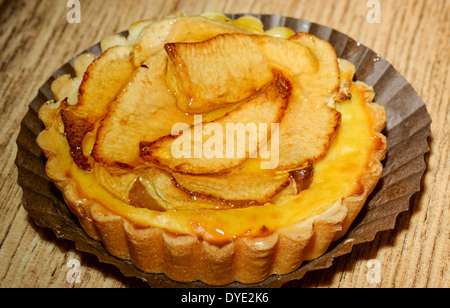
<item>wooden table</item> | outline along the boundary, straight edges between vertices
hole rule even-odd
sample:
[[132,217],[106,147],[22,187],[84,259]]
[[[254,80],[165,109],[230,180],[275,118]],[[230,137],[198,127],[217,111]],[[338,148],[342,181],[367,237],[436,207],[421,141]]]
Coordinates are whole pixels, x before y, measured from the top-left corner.
[[[431,153],[427,155],[428,169],[423,181],[423,193],[417,197],[410,210],[399,215],[395,230],[380,232],[372,242],[355,246],[352,252],[337,259],[329,269],[307,273],[303,280],[287,283],[292,287],[449,287],[449,211],[450,197],[449,188],[450,166],[449,151],[450,104],[450,0],[384,0],[376,1],[354,0],[237,0],[233,1],[209,0],[142,0],[136,1],[106,0],[81,0],[81,23],[68,23],[66,16],[69,11],[64,0],[0,0],[0,40],[1,44],[0,107],[0,287],[142,287],[146,284],[136,278],[126,278],[113,266],[100,263],[94,256],[76,251],[72,242],[58,238],[50,231],[37,226],[21,205],[22,191],[16,183],[17,171],[14,162],[17,150],[15,141],[19,131],[19,124],[37,90],[57,68],[76,54],[99,41],[102,37],[125,30],[132,22],[143,19],[158,19],[178,11],[188,14],[197,14],[207,11],[220,11],[230,13],[247,13],[276,14],[305,19],[334,28],[354,38],[386,58],[413,86],[425,102],[432,119]],[[75,265],[80,264],[79,282],[70,282],[71,271],[78,269]],[[379,265],[379,282],[370,274]],[[373,15],[376,3],[380,4],[380,16]]]

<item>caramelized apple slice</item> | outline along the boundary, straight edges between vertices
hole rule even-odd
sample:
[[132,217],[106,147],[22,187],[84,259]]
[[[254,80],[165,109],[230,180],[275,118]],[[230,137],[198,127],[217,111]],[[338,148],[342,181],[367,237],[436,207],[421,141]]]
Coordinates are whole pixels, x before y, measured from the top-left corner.
[[[146,191],[141,193],[148,196],[146,198],[149,202],[145,205],[143,204],[139,206],[154,207],[156,203],[167,210],[197,209],[218,208],[237,203],[228,203],[224,200],[220,200],[200,194],[196,195],[190,194],[189,192],[179,188],[174,181],[172,176],[168,173],[157,168],[147,168],[144,173],[140,175],[139,182]],[[130,194],[135,194],[136,192],[131,191]],[[242,206],[245,204],[241,203],[238,205]],[[133,195],[130,195],[130,199],[132,199]]]
[[227,200],[246,201],[255,205],[261,205],[269,201],[275,195],[288,186],[292,178],[288,172],[276,173],[271,170],[267,170],[252,173],[248,172],[242,172],[236,170],[224,175],[193,175],[181,173],[171,173],[177,185],[182,189],[188,192],[193,196],[200,195],[210,196],[217,199]]
[[182,16],[174,18],[168,18],[159,22],[149,24],[142,32],[138,41],[134,46],[133,59],[135,65],[139,66],[152,55],[162,49],[165,43],[174,42],[197,42],[206,40],[222,33],[233,33],[244,32],[244,30],[235,26],[223,23],[202,17],[187,17]]
[[94,117],[96,120],[105,114],[109,103],[111,102],[129,79],[134,72],[135,68],[131,61],[131,52],[132,50],[130,46],[115,46],[107,50],[103,53],[95,60],[91,64],[86,71],[79,89],[79,97],[76,109],[78,114],[87,117]]
[[296,75],[291,80],[293,87],[292,97],[284,118],[280,124],[279,163],[278,168],[282,170],[289,169],[296,169],[321,158],[327,151],[332,142],[340,124],[340,113],[334,107],[334,97],[339,90],[340,75],[337,57],[333,48],[329,43],[309,34],[299,33],[290,38],[290,41],[308,48],[319,62],[317,73],[310,75]]
[[76,115],[68,106],[66,97],[61,103],[61,108],[60,112],[62,121],[64,125],[64,133],[67,140],[70,148],[70,152],[73,160],[76,165],[83,170],[90,171],[91,169],[91,165],[88,158],[84,155],[82,145],[83,147],[83,140],[88,132],[92,131],[94,128],[94,124],[83,118]]
[[293,75],[304,73],[314,73],[317,69],[317,62],[307,48],[289,41],[267,36],[257,35],[235,34],[222,34],[206,41],[195,43],[167,43],[165,48],[170,58],[174,75],[174,78],[169,79],[173,88],[178,95],[178,105],[181,110],[190,113],[202,113],[244,100],[257,91],[273,79],[271,71],[274,68],[289,72]]
[[333,108],[329,107],[322,99],[312,96],[305,96],[303,92],[297,87],[293,86],[292,98],[285,114],[280,124],[279,131],[279,163],[276,169],[283,170],[290,170],[300,168],[321,158],[327,151],[332,142],[334,137],[338,130],[340,123],[340,113]]
[[109,165],[124,167],[135,167],[145,162],[140,158],[139,145],[141,140],[154,140],[170,134],[172,125],[177,122],[192,123],[193,117],[179,111],[177,107],[175,98],[168,90],[165,79],[167,64],[167,56],[164,50],[159,51],[144,62],[142,66],[137,69],[129,82],[109,106],[109,111],[100,124],[92,154],[96,161]]
[[[127,46],[118,46],[109,49],[91,63],[87,68],[84,74],[79,90],[78,101],[76,105],[71,105],[67,104],[67,99],[61,103],[61,114],[64,125],[64,132],[70,146],[73,160],[82,170],[91,170],[91,166],[88,158],[84,155],[83,144],[83,140],[87,134],[95,129],[95,122],[99,119],[103,117],[107,110],[107,107],[130,77],[134,70],[134,66],[131,63],[131,48]],[[68,91],[61,88],[58,92],[65,95]],[[57,83],[54,87],[58,88],[60,83]]]
[[[146,203],[141,202],[140,207],[154,208],[156,204],[167,210],[196,209],[214,208],[218,209],[227,208],[238,208],[263,205],[271,199],[283,194],[286,196],[296,193],[295,188],[285,192],[286,188],[290,187],[294,182],[293,178],[287,173],[274,176],[272,184],[268,176],[261,180],[254,182],[255,188],[248,187],[248,191],[239,195],[237,192],[230,192],[234,188],[224,186],[219,184],[218,190],[223,188],[224,198],[220,196],[197,191],[191,191],[180,185],[178,181],[170,174],[157,168],[148,168],[140,175],[138,187],[145,188],[145,192],[141,191],[131,190],[129,198],[135,200],[136,194],[145,195]],[[252,180],[248,177],[245,179],[244,173],[241,178],[236,179],[242,184],[250,184]],[[237,190],[239,185],[236,182],[233,187]],[[254,195],[249,194],[253,190]],[[217,179],[216,183],[222,182]],[[221,184],[225,184],[224,180]]]
[[340,75],[338,59],[334,49],[330,43],[311,34],[300,32],[289,38],[289,41],[296,43],[309,49],[320,64],[314,78],[303,78],[299,75],[299,81],[302,85],[302,91],[306,92],[308,95],[320,98],[326,100],[331,94],[335,94],[338,92],[340,83]]
[[[289,79],[292,84],[292,93],[287,110],[280,123],[279,130],[279,159],[276,168],[280,170],[295,170],[304,168],[324,156],[331,144],[340,124],[340,114],[334,108],[335,95],[339,93],[340,75],[336,53],[329,43],[309,34],[300,33],[293,36],[289,42],[307,48],[317,62],[317,71],[306,74],[301,73],[301,67],[299,63],[293,62],[289,70]],[[272,59],[272,66],[285,67],[282,63],[277,63]],[[272,43],[271,54],[277,54],[277,50]],[[264,159],[258,158],[259,160],[264,161]]]
[[129,198],[136,201],[138,195],[144,199],[138,206],[154,209],[156,205],[169,210],[193,208],[199,209],[204,208],[239,208],[251,206],[260,206],[269,202],[275,203],[290,196],[296,195],[300,191],[308,188],[311,182],[312,166],[308,166],[304,169],[295,171],[297,175],[292,172],[278,172],[271,170],[262,170],[236,169],[225,175],[213,175],[209,176],[175,173],[169,174],[157,168],[149,168],[144,171],[136,183],[140,190],[129,191]]
[[[278,123],[284,115],[291,93],[291,84],[281,73],[274,71],[274,80],[238,107],[222,117],[205,125],[205,130],[209,127],[214,128],[213,136],[204,134],[203,124],[201,123],[189,127],[177,135],[169,135],[152,142],[140,142],[141,156],[145,160],[174,171],[196,174],[213,173],[220,173],[237,166],[250,157],[255,157],[254,155],[263,144],[258,141],[262,124],[267,131],[267,140],[270,136],[271,123]],[[207,144],[215,148],[214,154],[211,158],[203,151]],[[183,153],[175,155],[173,151],[183,146]],[[250,141],[252,137],[258,138],[255,143]],[[188,148],[187,152],[184,147]]]

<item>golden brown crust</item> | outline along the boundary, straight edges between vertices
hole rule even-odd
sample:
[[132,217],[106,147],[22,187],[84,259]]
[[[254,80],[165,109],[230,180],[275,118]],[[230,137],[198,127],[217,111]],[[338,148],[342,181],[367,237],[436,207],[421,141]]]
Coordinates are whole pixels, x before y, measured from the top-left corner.
[[74,182],[63,186],[67,203],[78,218],[84,230],[92,237],[103,241],[107,250],[114,256],[130,260],[141,270],[153,273],[164,273],[173,280],[187,282],[199,280],[211,285],[225,285],[236,280],[245,283],[255,283],[263,280],[272,274],[286,274],[296,269],[305,260],[311,260],[324,253],[332,241],[343,236],[363,206],[367,197],[373,189],[381,176],[381,164],[374,158],[368,174],[362,178],[363,191],[360,195],[345,198],[323,214],[295,225],[286,227],[269,236],[254,239],[240,238],[223,246],[214,245],[190,235],[176,237],[159,228],[139,228],[128,220],[112,213],[97,203],[87,204],[79,204]]
[[[281,228],[271,235],[252,239],[241,237],[225,245],[218,246],[190,235],[176,236],[159,228],[140,228],[121,216],[116,215],[97,203],[79,204],[74,182],[67,178],[68,183],[62,185],[66,201],[78,218],[84,229],[91,237],[102,240],[110,253],[120,258],[129,259],[141,270],[153,273],[164,273],[170,278],[177,281],[188,282],[199,280],[211,285],[225,285],[234,281],[246,283],[255,283],[263,280],[272,274],[286,274],[296,269],[305,260],[311,260],[323,254],[331,242],[341,237],[347,230],[363,206],[367,197],[373,189],[381,176],[382,165],[379,161],[384,157],[386,142],[381,137],[380,147],[372,154],[372,159],[367,167],[367,174],[361,178],[362,189],[359,194],[345,198],[320,215],[306,220],[294,225]],[[376,119],[374,127],[382,127],[383,117]]]

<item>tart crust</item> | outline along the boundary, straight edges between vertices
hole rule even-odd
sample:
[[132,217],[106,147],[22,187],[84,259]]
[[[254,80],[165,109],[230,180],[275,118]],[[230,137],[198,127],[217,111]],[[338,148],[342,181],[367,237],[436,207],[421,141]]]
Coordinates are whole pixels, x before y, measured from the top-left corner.
[[[182,282],[201,281],[210,285],[225,285],[235,281],[246,283],[258,283],[273,274],[284,274],[294,271],[305,261],[314,259],[324,254],[331,242],[340,238],[345,234],[364,205],[365,201],[376,185],[381,176],[382,168],[380,161],[384,158],[386,150],[386,141],[384,136],[380,133],[385,124],[384,108],[373,102],[373,90],[355,81],[355,86],[367,89],[366,93],[362,92],[366,97],[365,109],[371,120],[371,124],[376,141],[364,171],[360,176],[357,190],[335,202],[332,206],[321,212],[298,222],[272,230],[263,228],[254,235],[248,236],[240,234],[227,241],[213,241],[195,234],[182,234],[172,230],[155,226],[146,226],[135,220],[133,215],[119,215],[110,206],[89,198],[78,186],[76,180],[70,173],[60,167],[63,162],[59,154],[59,144],[64,138],[60,128],[50,124],[58,121],[53,117],[60,113],[49,112],[48,107],[41,109],[40,116],[47,128],[38,136],[38,143],[47,157],[46,172],[63,193],[65,200],[72,211],[77,217],[82,227],[89,236],[102,242],[107,250],[116,257],[131,260],[136,267],[146,272],[155,273],[163,273],[171,279]],[[65,159],[71,159],[69,154]]]

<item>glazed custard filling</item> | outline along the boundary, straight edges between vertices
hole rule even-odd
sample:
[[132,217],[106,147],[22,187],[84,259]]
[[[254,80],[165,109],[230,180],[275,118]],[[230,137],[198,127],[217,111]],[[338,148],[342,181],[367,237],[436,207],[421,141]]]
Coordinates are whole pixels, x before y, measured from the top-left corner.
[[[93,59],[90,54],[79,57],[76,78],[63,77],[55,85],[56,101],[44,104],[39,114],[47,129],[38,137],[39,144],[52,143],[53,153],[46,153],[49,159],[46,167],[59,171],[51,177],[57,183],[72,181],[79,203],[94,202],[140,227],[157,227],[174,234],[192,235],[211,243],[225,243],[241,237],[257,237],[269,235],[284,227],[293,225],[322,213],[346,197],[359,194],[362,188],[361,177],[366,174],[373,160],[373,154],[381,145],[380,135],[374,131],[374,115],[370,105],[374,96],[373,89],[361,82],[353,82],[354,66],[347,61],[339,59],[337,88],[347,92],[345,99],[335,99],[330,103],[325,96],[315,96],[307,89],[317,86],[301,74],[326,74],[319,54],[312,52],[304,45],[298,50],[293,46],[293,53],[304,52],[304,64],[297,73],[294,67],[287,71],[288,63],[272,60],[280,54],[274,51],[279,39],[290,43],[294,33],[285,27],[264,31],[259,21],[251,17],[231,21],[221,14],[207,14],[203,18],[215,23],[218,36],[207,25],[200,24],[192,34],[173,30],[177,16],[170,22],[153,25],[149,23],[136,24],[127,39],[116,36],[109,37],[102,42],[102,49],[106,51],[115,46],[122,46],[125,54],[133,53],[133,66],[124,66],[133,82],[138,70],[153,69],[158,72],[155,54],[166,54],[157,38],[169,36],[171,42],[189,42],[183,45],[174,44],[169,52],[177,65],[163,67],[169,79],[162,95],[180,95],[176,119],[168,119],[173,124],[182,118],[192,128],[191,133],[195,135],[195,114],[200,114],[202,123],[214,122],[225,127],[227,116],[249,115],[252,110],[262,110],[257,116],[263,119],[263,112],[267,111],[267,123],[280,123],[280,131],[271,130],[266,133],[283,135],[282,125],[291,111],[288,101],[294,99],[320,101],[310,112],[325,110],[333,125],[323,124],[317,133],[325,146],[303,158],[291,157],[281,142],[279,166],[269,171],[261,169],[261,156],[251,157],[250,149],[240,160],[218,160],[213,163],[198,164],[193,158],[174,160],[164,152],[168,145],[164,134],[159,131],[135,137],[139,145],[111,165],[107,154],[111,147],[106,132],[115,116],[92,112],[92,107],[79,108],[74,121],[71,112],[61,111],[68,106],[76,106],[84,73]],[[237,94],[230,91],[220,94],[221,100],[202,99],[206,97],[205,90],[199,92],[194,77],[203,80],[202,72],[193,71],[201,62],[192,64],[192,55],[207,62],[209,53],[219,43],[224,54],[228,44],[239,44],[243,42],[265,49],[258,58],[250,59],[248,66],[256,70],[248,84],[237,85],[241,90]],[[147,121],[158,121],[163,115],[153,115],[149,110],[122,115],[128,110],[119,103],[126,100],[126,89],[110,98],[119,106],[109,108],[122,116],[118,122],[135,130],[134,118],[147,117]],[[242,189],[226,189],[226,174],[242,182]],[[273,96],[279,98],[279,105],[264,106],[265,100]],[[69,124],[83,133],[80,139],[68,130]],[[160,35],[152,41],[143,29],[149,29]],[[260,63],[267,57],[272,66],[263,71]],[[268,194],[251,198],[260,187]],[[295,91],[297,78],[299,85],[308,84],[302,91]],[[157,76],[149,82],[156,86],[162,80]],[[171,136],[172,140],[189,134],[184,131],[181,135]],[[186,73],[191,79],[175,78]],[[227,35],[235,31],[245,36]],[[228,63],[238,77],[240,73]],[[216,84],[230,81],[217,79]],[[211,170],[219,170],[216,175],[211,175]],[[144,43],[153,48],[141,48]],[[207,33],[202,35],[202,25]],[[263,38],[254,38],[255,33]],[[251,109],[245,104],[254,104]],[[207,105],[213,100],[214,106]]]

